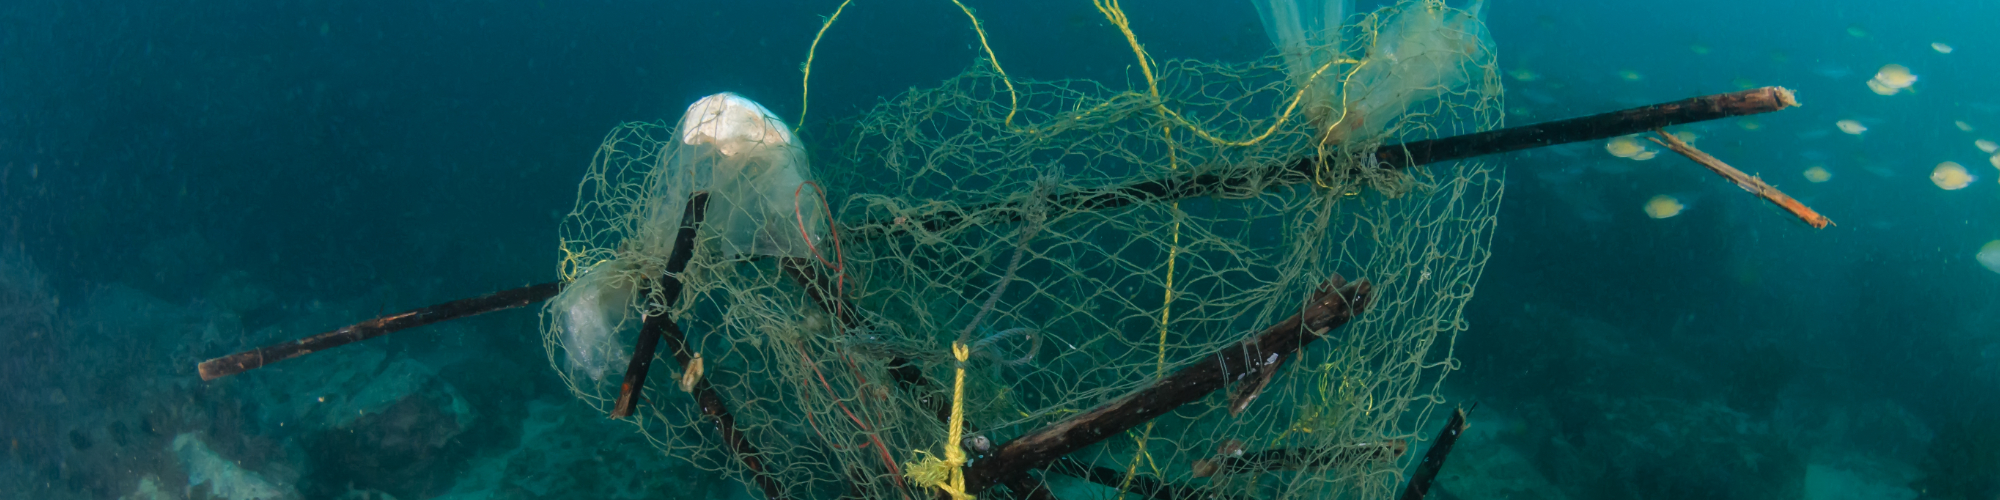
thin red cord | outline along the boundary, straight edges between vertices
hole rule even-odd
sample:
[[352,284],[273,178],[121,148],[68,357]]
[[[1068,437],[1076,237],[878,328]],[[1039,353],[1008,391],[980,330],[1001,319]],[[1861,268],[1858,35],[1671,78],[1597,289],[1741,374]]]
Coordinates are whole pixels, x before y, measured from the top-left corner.
[[[824,266],[833,270],[836,275],[835,297],[844,297],[845,264],[843,251],[837,227],[834,223],[830,208],[827,204],[824,190],[814,181],[806,181],[799,185],[794,194],[794,209],[796,224],[802,239],[808,246],[814,258]],[[829,262],[821,256],[807,230],[799,204],[799,200],[806,186],[813,186],[822,206],[822,212],[827,218],[828,229],[834,243],[835,262]]]
[[[810,252],[819,263],[833,271],[836,277],[834,297],[844,297],[844,287],[846,278],[844,253],[838,229],[826,199],[825,190],[815,181],[805,181],[797,187],[794,194],[794,212],[796,225],[802,240],[807,244]],[[799,199],[808,185],[813,187],[827,221],[828,230],[834,243],[834,262],[829,262],[824,258],[811,237],[803,219],[803,211],[799,204]],[[836,397],[833,403],[868,434],[871,443],[878,449],[885,464],[892,473],[899,488],[904,486],[900,479],[903,475],[890,452],[870,425],[857,416]],[[802,345],[794,345],[800,349],[802,359],[813,371],[830,395],[834,392],[824,375],[805,352]],[[861,375],[859,367],[843,353],[841,357],[856,374],[857,378],[865,382],[867,378]],[[835,321],[836,328],[845,327],[839,321]],[[866,404],[866,399],[862,397],[861,402]],[[819,432],[815,422],[815,431]]]

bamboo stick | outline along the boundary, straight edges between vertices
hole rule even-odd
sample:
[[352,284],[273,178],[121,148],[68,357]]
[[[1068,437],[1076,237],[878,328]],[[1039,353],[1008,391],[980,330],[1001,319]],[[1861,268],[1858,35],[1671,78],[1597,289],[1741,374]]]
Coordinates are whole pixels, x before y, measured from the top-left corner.
[[1794,215],[1813,228],[1820,229],[1832,224],[1830,220],[1815,211],[1764,182],[1759,178],[1745,173],[1693,147],[1673,135],[1656,129],[1659,138],[1647,138],[1653,142],[1666,147],[1694,161],[1728,180],[1739,187],[1772,203]]

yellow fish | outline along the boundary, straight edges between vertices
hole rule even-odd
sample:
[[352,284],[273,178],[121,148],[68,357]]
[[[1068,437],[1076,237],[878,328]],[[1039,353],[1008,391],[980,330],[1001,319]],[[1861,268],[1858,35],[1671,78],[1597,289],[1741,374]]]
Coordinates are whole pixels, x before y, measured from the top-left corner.
[[1992,271],[2000,274],[2000,238],[1987,243],[1981,248],[1976,257],[1977,261],[1983,266]]
[[1646,214],[1650,217],[1656,219],[1663,219],[1673,217],[1681,213],[1686,208],[1681,202],[1672,196],[1664,195],[1659,195],[1650,199],[1643,207]]
[[1935,51],[1944,54],[1949,54],[1953,52],[1953,47],[1947,44],[1940,42],[1935,42],[1930,45]]
[[1954,162],[1947,161],[1940,164],[1935,168],[1930,177],[1934,184],[1945,190],[1958,190],[1967,187],[1976,179],[1960,165]]
[[1874,79],[1882,84],[1895,89],[1909,88],[1919,77],[1910,72],[1909,68],[1898,64],[1887,64],[1880,68]]
[[1843,132],[1852,135],[1860,135],[1868,130],[1866,126],[1855,120],[1849,119],[1837,121],[1836,126]]
[[1644,149],[1633,136],[1622,136],[1611,139],[1607,142],[1605,147],[1607,151],[1615,156],[1623,158],[1629,158],[1643,151]]
[[1884,96],[1889,96],[1898,93],[1901,89],[1891,87],[1877,80],[1871,79],[1865,83],[1873,93]]
[[1831,179],[1832,174],[1820,166],[1815,166],[1806,170],[1803,174],[1806,179],[1813,183],[1824,183]]

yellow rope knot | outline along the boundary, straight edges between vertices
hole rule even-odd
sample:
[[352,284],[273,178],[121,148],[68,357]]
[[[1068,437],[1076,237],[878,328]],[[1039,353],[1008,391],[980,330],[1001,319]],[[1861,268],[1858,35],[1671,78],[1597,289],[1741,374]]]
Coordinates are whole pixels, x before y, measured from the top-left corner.
[[917,450],[923,457],[915,463],[907,464],[906,478],[920,486],[936,488],[947,492],[956,500],[975,500],[974,496],[966,493],[963,471],[963,466],[967,461],[963,450],[959,445],[962,438],[963,422],[963,390],[965,377],[964,366],[969,357],[970,348],[962,342],[954,342],[952,348],[953,356],[958,360],[953,391],[951,413],[948,423],[949,433],[944,445],[945,459],[941,460],[925,451]]

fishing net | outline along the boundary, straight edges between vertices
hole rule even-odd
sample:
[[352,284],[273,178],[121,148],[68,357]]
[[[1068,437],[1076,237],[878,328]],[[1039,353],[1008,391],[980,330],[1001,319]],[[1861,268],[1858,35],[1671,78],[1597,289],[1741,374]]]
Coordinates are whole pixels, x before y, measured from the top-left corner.
[[[1238,409],[1221,392],[1068,456],[1078,464],[1122,473],[1104,486],[1037,473],[1064,498],[1120,496],[1139,477],[1232,498],[1382,498],[1397,487],[1438,407],[1442,380],[1457,366],[1451,349],[1487,255],[1501,193],[1501,177],[1485,163],[1466,161],[1420,166],[1381,164],[1372,151],[1408,141],[1486,130],[1500,125],[1500,86],[1479,15],[1434,2],[1408,2],[1351,19],[1317,68],[1301,69],[1283,54],[1243,65],[1174,60],[1146,68],[1147,88],[1119,89],[1088,81],[1027,81],[1007,78],[990,59],[933,88],[909,90],[816,137],[809,171],[802,155],[783,160],[798,177],[775,176],[710,208],[680,280],[686,289],[669,308],[649,282],[664,273],[669,234],[690,191],[726,192],[710,171],[688,173],[677,157],[716,157],[717,145],[689,143],[688,123],[629,123],[612,130],[598,151],[563,230],[565,296],[596,294],[595,302],[557,298],[543,314],[550,361],[582,401],[609,413],[620,383],[594,360],[627,354],[640,318],[665,314],[677,321],[701,362],[684,371],[664,347],[638,413],[627,420],[664,453],[789,498],[933,496],[935,460],[946,455],[955,400],[971,460],[1012,438],[1125,394],[1295,314],[1317,286],[1336,274],[1373,281],[1375,296],[1367,311],[1291,359],[1255,400]],[[1144,196],[1116,187],[1174,178],[1233,179],[1198,197]],[[719,433],[713,404],[664,379],[697,380],[719,397],[737,434]],[[775,251],[743,251],[738,234],[788,235]],[[576,317],[595,318],[605,335],[577,336]],[[1282,171],[1302,160],[1314,160],[1308,174],[1245,174]],[[1316,92],[1330,105],[1317,116],[1306,111]],[[960,362],[952,346],[962,338],[968,351]],[[1113,193],[1081,204],[1080,193]]]

